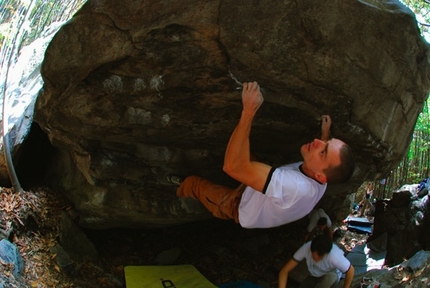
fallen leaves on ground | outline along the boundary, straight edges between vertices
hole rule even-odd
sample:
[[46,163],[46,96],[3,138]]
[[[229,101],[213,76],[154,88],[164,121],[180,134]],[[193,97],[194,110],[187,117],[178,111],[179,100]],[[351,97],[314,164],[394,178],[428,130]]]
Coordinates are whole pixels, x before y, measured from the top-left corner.
[[34,191],[26,191],[18,193],[9,188],[2,188],[0,195],[0,214],[2,221],[3,230],[10,230],[10,235],[9,240],[16,245],[24,261],[24,273],[23,277],[13,277],[11,265],[0,263],[0,273],[8,276],[9,285],[12,287],[35,287],[39,288],[50,287],[71,287],[74,285],[66,278],[65,278],[56,266],[50,248],[54,246],[58,237],[60,213],[64,203],[50,191],[45,188],[41,188]]

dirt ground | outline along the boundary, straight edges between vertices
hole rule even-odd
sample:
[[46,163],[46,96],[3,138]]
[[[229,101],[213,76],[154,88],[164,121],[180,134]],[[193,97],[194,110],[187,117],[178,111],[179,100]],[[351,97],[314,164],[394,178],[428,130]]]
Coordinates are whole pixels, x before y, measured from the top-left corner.
[[[214,219],[175,227],[151,230],[129,230],[125,229],[97,230],[84,230],[96,247],[100,257],[97,261],[81,263],[73,272],[62,270],[56,262],[57,255],[51,253],[50,249],[58,243],[60,212],[71,208],[63,196],[43,188],[33,191],[17,194],[8,189],[3,189],[0,197],[2,217],[13,229],[8,239],[18,246],[25,263],[25,272],[23,277],[13,278],[10,265],[0,262],[0,271],[12,287],[125,287],[124,267],[130,265],[171,265],[192,264],[210,281],[216,285],[244,280],[266,287],[276,287],[278,271],[302,244],[306,226],[306,219],[276,228],[246,230],[233,222]],[[353,248],[355,244],[365,240],[367,236],[346,231],[346,227],[338,223],[343,235],[338,239],[339,245],[347,251]],[[291,280],[288,287],[297,287],[297,283]],[[172,255],[163,258],[166,253]]]

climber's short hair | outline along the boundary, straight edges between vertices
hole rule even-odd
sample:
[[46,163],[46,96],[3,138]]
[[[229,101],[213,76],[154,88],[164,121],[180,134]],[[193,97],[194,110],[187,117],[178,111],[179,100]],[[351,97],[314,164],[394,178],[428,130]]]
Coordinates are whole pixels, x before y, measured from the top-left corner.
[[317,252],[318,256],[323,256],[331,252],[332,246],[332,240],[328,235],[324,234],[316,236],[313,240],[312,239],[310,250],[311,248],[311,252]]
[[326,175],[328,184],[338,184],[343,183],[349,180],[354,172],[355,166],[355,160],[353,155],[352,150],[348,144],[344,143],[340,150],[340,164],[336,166],[331,166],[324,170],[324,174]]

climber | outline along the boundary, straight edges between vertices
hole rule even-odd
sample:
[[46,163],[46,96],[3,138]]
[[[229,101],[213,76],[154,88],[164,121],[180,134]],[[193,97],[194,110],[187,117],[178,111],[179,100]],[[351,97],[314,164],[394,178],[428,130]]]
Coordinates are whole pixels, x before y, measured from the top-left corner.
[[330,116],[322,115],[322,138],[302,145],[300,151],[304,161],[279,167],[272,167],[266,164],[251,160],[249,138],[253,119],[263,100],[259,85],[255,82],[249,83],[243,83],[242,98],[243,110],[238,124],[231,136],[225,154],[223,170],[230,176],[242,184],[235,189],[216,184],[197,176],[191,176],[184,178],[174,175],[169,175],[167,180],[171,183],[179,186],[176,193],[180,197],[191,197],[200,200],[207,209],[216,217],[223,219],[232,219],[245,228],[266,228],[278,226],[298,220],[308,214],[322,197],[326,189],[327,183],[341,183],[347,181],[353,173],[355,163],[350,147],[342,141],[334,138],[329,139],[331,120]]
[[341,277],[342,273],[345,273],[345,279],[343,287],[350,287],[354,276],[354,268],[349,261],[344,255],[344,253],[338,246],[334,244],[329,236],[325,235],[319,235],[312,240],[306,243],[297,250],[293,256],[279,272],[278,283],[278,288],[285,288],[287,285],[288,275],[302,260],[306,260],[307,267],[309,271],[310,275],[305,278],[299,287],[332,287],[332,285],[338,283]]

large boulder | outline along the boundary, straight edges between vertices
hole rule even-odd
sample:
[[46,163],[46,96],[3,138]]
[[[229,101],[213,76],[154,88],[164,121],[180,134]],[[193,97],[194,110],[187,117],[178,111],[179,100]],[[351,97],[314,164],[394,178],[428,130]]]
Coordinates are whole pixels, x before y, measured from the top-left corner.
[[408,191],[404,186],[395,192],[390,200],[378,200],[375,204],[374,226],[372,233],[368,238],[368,242],[375,240],[380,236],[386,234],[387,238],[386,247],[387,253],[385,259],[385,264],[391,267],[400,263],[405,259],[408,259],[421,250],[430,248],[430,237],[428,232],[430,228],[430,206],[429,195],[425,195],[420,198],[415,191]]
[[57,149],[55,160],[50,167],[50,183],[67,194],[80,215],[80,225],[94,228],[123,227],[160,227],[211,217],[196,202],[179,200],[171,186],[164,183],[166,173],[197,174],[226,185],[237,185],[221,169],[226,145],[241,113],[240,85],[242,81],[258,81],[266,98],[254,122],[251,138],[252,153],[263,161],[276,165],[300,160],[299,146],[319,136],[319,118],[321,114],[330,114],[333,120],[332,135],[348,142],[356,154],[357,170],[348,185],[330,186],[321,204],[326,210],[348,212],[349,205],[344,203],[345,196],[355,190],[363,180],[377,178],[396,167],[408,147],[417,117],[429,92],[429,46],[419,34],[414,14],[398,1],[383,1],[370,5],[360,1],[276,1],[271,3],[252,1],[180,1],[90,0],[55,36],[46,52],[41,72],[45,83],[36,104],[35,119]]

